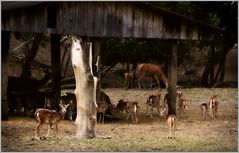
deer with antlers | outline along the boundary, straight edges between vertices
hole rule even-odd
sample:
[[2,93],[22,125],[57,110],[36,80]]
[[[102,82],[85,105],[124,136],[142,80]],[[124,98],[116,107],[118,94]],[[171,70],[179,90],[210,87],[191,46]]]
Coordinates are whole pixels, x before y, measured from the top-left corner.
[[58,123],[59,123],[61,119],[63,119],[66,113],[67,108],[69,105],[70,104],[64,105],[59,104],[59,105],[61,108],[62,109],[58,112],[54,110],[45,109],[41,108],[36,111],[34,115],[35,115],[36,121],[40,123],[38,125],[35,129],[35,139],[38,140],[41,138],[37,136],[40,136],[39,131],[40,128],[44,123],[49,125],[48,127],[48,131],[46,136],[47,138],[53,125],[55,125],[56,131],[55,131],[57,136],[58,134]]

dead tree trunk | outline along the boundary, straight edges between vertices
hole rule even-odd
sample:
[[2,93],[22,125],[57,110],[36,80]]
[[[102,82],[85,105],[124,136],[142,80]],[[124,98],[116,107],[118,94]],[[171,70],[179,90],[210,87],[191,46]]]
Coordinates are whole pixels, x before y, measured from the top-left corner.
[[92,47],[91,43],[84,43],[80,42],[77,38],[72,37],[71,55],[72,63],[73,68],[76,82],[76,87],[75,92],[77,104],[77,116],[75,121],[76,127],[76,137],[83,138],[92,138],[96,137],[95,131],[96,117],[96,106],[97,108],[96,99],[96,92],[97,78],[93,76],[92,65]]

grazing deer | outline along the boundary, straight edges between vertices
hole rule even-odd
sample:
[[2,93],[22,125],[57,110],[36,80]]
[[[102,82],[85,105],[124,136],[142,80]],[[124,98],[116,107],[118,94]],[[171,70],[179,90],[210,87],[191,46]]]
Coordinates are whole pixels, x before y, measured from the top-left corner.
[[119,112],[122,117],[123,112],[126,111],[124,112],[128,113],[127,106],[128,108],[128,102],[126,102],[121,99],[117,102],[119,103],[117,104],[115,109],[118,111],[119,111]]
[[208,111],[208,104],[206,103],[202,103],[200,106],[202,118],[205,119],[206,119],[206,118]]
[[39,130],[40,126],[44,124],[45,123],[49,125],[48,128],[48,132],[46,136],[47,138],[53,125],[55,125],[56,129],[56,133],[58,136],[58,124],[61,119],[63,119],[66,112],[67,108],[69,105],[70,104],[62,106],[60,103],[59,105],[61,108],[62,109],[58,112],[54,110],[44,109],[42,108],[37,110],[34,115],[35,115],[36,121],[40,123],[39,124],[35,129],[35,139],[37,140],[41,139],[37,136],[41,135],[39,134]]
[[159,114],[160,116],[160,111],[161,105],[160,107],[161,92],[159,91],[154,95],[150,95],[146,102],[147,108],[147,112],[150,112],[148,110],[150,106],[151,108],[151,114],[150,116],[152,119],[153,115],[153,108],[156,107]]
[[167,119],[167,124],[169,128],[169,134],[168,138],[170,139],[174,138],[175,140],[175,133],[176,123],[177,125],[176,120],[176,116],[174,115],[169,115]]
[[124,78],[125,80],[124,85],[124,89],[128,89],[130,85],[132,89],[133,87],[133,73],[131,72],[128,73],[127,71],[125,74],[124,72]]
[[[136,69],[136,73],[138,77],[138,85],[140,89],[141,87],[141,80],[145,77],[147,76],[153,78],[151,79],[155,78],[158,84],[158,85],[160,89],[160,80],[161,80],[165,83],[166,87],[167,90],[168,86],[168,80],[166,76],[162,70],[160,66],[154,64],[148,63],[140,63],[142,64],[138,64]],[[152,83],[153,79],[151,82],[151,89],[152,87]]]
[[138,123],[138,119],[137,114],[139,107],[139,106],[138,102],[129,102],[128,105],[127,109],[129,113],[128,114],[126,120],[129,119],[130,115],[131,117],[132,124],[133,123]]
[[128,120],[131,115],[131,119],[132,123],[137,123],[138,121],[137,114],[139,107],[139,106],[138,102],[126,102],[121,99],[117,102],[119,103],[117,104],[115,109],[119,111],[119,112],[122,117],[123,112],[125,111],[127,114],[126,120]]
[[218,95],[214,95],[213,98],[212,96],[209,102],[209,109],[211,118],[216,119],[217,115],[218,103]]

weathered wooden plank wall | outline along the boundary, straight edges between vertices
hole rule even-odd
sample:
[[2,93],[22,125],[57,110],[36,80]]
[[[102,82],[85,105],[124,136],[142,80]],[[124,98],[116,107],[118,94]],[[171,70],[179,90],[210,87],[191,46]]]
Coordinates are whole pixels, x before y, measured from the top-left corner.
[[29,32],[33,32],[42,33],[47,32],[47,13],[46,8],[42,7],[36,7],[38,6],[35,7],[22,9],[18,9],[9,11],[2,11],[2,23],[1,21],[2,30],[9,31]]
[[[214,28],[186,18],[139,2],[79,2],[72,1],[70,2],[44,2],[40,5],[25,9],[23,8],[11,11],[3,11],[2,16],[2,30],[43,33],[49,32],[51,28],[50,33],[65,34],[76,34],[81,36],[96,37],[124,37],[147,38],[174,39],[208,40],[212,40],[218,32]],[[56,16],[56,21],[50,21],[49,19],[53,20],[52,16]],[[54,27],[51,26],[56,22]]]

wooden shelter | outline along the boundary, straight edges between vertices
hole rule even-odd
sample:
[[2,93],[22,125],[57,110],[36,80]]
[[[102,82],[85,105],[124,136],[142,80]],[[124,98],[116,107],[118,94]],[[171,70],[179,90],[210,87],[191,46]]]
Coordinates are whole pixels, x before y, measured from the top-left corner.
[[180,15],[151,5],[145,2],[85,2],[75,1],[69,2],[65,1],[53,2],[8,2],[1,2],[2,20],[1,19],[2,35],[2,119],[6,121],[8,114],[6,93],[8,74],[8,56],[10,32],[51,33],[51,48],[53,75],[53,89],[59,93],[60,91],[60,73],[59,69],[60,61],[60,35],[70,35],[70,34],[94,38],[93,45],[93,52],[97,52],[100,53],[99,48],[99,37],[123,37],[146,38],[151,38],[164,39],[170,42],[172,47],[169,53],[169,68],[168,72],[169,80],[169,90],[170,99],[169,114],[176,114],[175,100],[176,102],[177,62],[177,48],[178,40],[213,40],[222,34],[222,30],[219,28]]

